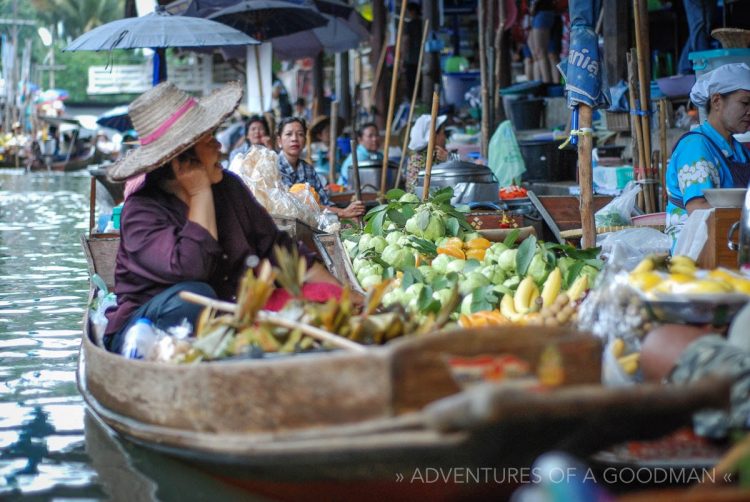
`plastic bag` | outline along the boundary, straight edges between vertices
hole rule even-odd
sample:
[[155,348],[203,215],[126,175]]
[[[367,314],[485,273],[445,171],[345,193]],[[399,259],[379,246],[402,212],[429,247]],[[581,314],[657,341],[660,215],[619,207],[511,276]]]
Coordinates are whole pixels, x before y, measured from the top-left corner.
[[97,287],[96,296],[90,307],[91,313],[89,319],[92,332],[94,336],[94,341],[98,346],[103,347],[103,338],[108,322],[106,315],[106,311],[110,308],[116,306],[116,296],[113,292],[109,292],[103,279],[95,273],[91,280]]
[[597,246],[602,247],[602,256],[607,259],[608,266],[626,270],[631,270],[644,258],[649,255],[669,253],[671,245],[671,238],[666,234],[650,227],[638,227],[597,235]]
[[522,174],[526,171],[526,167],[510,121],[506,119],[497,129],[490,140],[488,160],[488,166],[495,176],[499,187],[503,187],[519,183]]
[[316,201],[312,192],[309,188],[293,194],[283,185],[278,167],[278,156],[274,151],[263,147],[254,146],[244,155],[240,154],[235,156],[230,165],[229,170],[239,175],[250,189],[257,200],[270,214],[280,216],[297,219],[314,228],[318,228],[325,231],[330,225],[329,221]]
[[641,186],[631,181],[625,187],[620,195],[615,198],[600,210],[595,213],[595,223],[597,227],[604,227],[630,225],[632,221],[631,215],[636,206],[636,199],[641,190]]

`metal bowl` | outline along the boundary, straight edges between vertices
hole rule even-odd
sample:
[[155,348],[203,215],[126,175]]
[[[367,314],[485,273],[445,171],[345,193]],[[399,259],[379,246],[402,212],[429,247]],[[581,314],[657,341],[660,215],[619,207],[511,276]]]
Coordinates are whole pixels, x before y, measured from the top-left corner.
[[744,203],[747,190],[746,188],[712,188],[708,189],[704,189],[703,193],[706,199],[711,206],[719,208],[741,208]]
[[643,300],[653,319],[657,321],[675,323],[702,324],[700,325],[711,324],[717,326],[729,324],[737,313],[750,301],[750,297],[736,293],[714,294],[672,295],[661,296],[656,299]]

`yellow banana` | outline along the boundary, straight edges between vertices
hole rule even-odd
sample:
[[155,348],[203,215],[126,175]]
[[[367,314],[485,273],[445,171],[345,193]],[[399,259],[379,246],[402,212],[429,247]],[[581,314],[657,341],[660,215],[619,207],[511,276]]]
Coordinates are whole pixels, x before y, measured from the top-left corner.
[[632,354],[618,358],[617,360],[620,365],[626,373],[630,374],[634,374],[638,370],[640,357],[640,353],[637,352]]
[[567,291],[568,296],[570,297],[571,301],[579,300],[588,289],[588,275],[581,275],[575,280],[571,286]]
[[616,338],[612,343],[611,348],[611,352],[614,357],[617,358],[621,357],[624,353],[625,349],[625,345],[624,341],[620,338]]
[[655,266],[654,260],[651,257],[647,257],[642,260],[638,264],[632,271],[633,273],[646,272],[654,270]]
[[679,274],[683,275],[694,276],[698,269],[694,265],[679,264],[670,266],[669,270],[671,274]]
[[548,276],[544,284],[541,294],[543,302],[543,307],[550,307],[557,297],[560,291],[562,282],[562,275],[560,270],[557,266]]
[[500,309],[502,315],[513,322],[517,322],[524,316],[516,311],[514,305],[514,297],[509,294],[505,294],[501,300]]
[[520,283],[518,286],[514,296],[514,306],[517,313],[525,313],[529,310],[534,290],[537,289],[537,295],[538,293],[538,289],[530,276],[526,276]]
[[696,268],[696,264],[694,260],[687,256],[681,255],[677,255],[670,258],[670,266],[678,265],[682,265],[689,266]]

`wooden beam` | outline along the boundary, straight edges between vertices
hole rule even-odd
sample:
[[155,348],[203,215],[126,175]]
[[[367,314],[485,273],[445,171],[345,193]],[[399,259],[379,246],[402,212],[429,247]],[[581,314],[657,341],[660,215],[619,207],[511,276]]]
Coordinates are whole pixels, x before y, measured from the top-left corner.
[[631,47],[631,12],[629,3],[621,0],[603,0],[603,5],[605,20],[603,24],[604,50],[603,61],[607,78],[605,85],[612,86],[621,80],[625,80],[627,76],[627,66],[624,48]]

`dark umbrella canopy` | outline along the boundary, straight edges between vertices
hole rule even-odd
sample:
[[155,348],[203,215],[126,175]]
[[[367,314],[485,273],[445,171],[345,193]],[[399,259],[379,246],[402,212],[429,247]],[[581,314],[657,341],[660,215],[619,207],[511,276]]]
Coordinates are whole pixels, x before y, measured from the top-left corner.
[[608,105],[609,100],[602,88],[602,67],[598,46],[598,38],[593,28],[596,19],[601,9],[601,0],[570,0],[569,7],[571,21],[570,34],[570,48],[564,73],[566,78],[566,89],[568,93],[568,104],[572,107],[579,103],[585,104],[594,108]]
[[[329,20],[326,26],[271,39],[275,55],[281,59],[290,60],[316,56],[319,52],[336,53],[355,48],[369,34],[358,21],[350,22],[345,19],[328,15],[323,15]],[[352,16],[360,16],[356,12]]]
[[267,40],[272,38],[291,34],[327,25],[327,19],[309,4],[299,4],[282,0],[243,0],[210,14],[208,18],[230,26],[262,40]]
[[164,57],[164,48],[173,47],[187,48],[200,47],[218,47],[255,44],[260,43],[246,34],[224,24],[206,19],[168,14],[162,7],[158,7],[153,13],[140,17],[120,19],[98,27],[83,34],[68,45],[64,50],[69,51],[99,51],[119,49],[148,48],[156,49],[159,57],[155,58],[154,84],[166,79],[166,63],[158,64]]
[[123,132],[134,128],[128,114],[128,106],[124,105],[113,108],[103,113],[97,118],[96,123],[102,127],[105,127],[117,130]]

